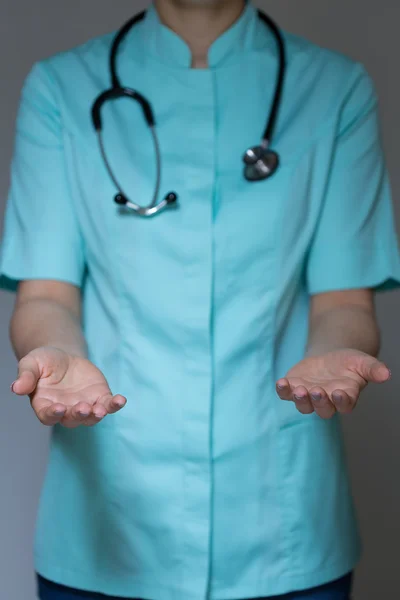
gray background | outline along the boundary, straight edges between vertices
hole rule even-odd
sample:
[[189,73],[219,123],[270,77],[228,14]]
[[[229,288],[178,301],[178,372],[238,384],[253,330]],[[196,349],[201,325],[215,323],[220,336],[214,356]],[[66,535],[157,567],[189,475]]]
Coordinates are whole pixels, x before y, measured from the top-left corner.
[[[382,357],[393,370],[393,380],[382,388],[375,387],[367,390],[355,414],[345,420],[345,430],[355,496],[365,545],[364,558],[357,572],[355,600],[381,600],[400,597],[399,541],[400,537],[400,461],[398,424],[400,420],[400,369],[398,337],[399,328],[399,291],[378,296],[378,312],[383,335]],[[8,324],[12,309],[13,295],[0,291],[0,342],[2,359],[0,364],[1,406],[0,431],[0,599],[5,600],[35,600],[31,550],[34,520],[44,470],[49,432],[35,420],[26,399],[12,397],[8,387],[15,377],[16,364],[8,340]],[[281,0],[275,2],[266,0],[261,5],[284,27],[321,44],[338,50],[364,62],[375,81],[380,95],[384,142],[392,181],[396,214],[399,223],[400,171],[396,162],[399,153],[400,91],[398,63],[400,50],[398,27],[400,19],[400,3],[396,0],[330,0]],[[65,2],[50,0],[2,0],[0,6],[0,79],[1,83],[0,180],[1,215],[6,196],[13,141],[14,121],[22,82],[33,61],[80,43],[89,38],[112,30],[144,5],[126,0],[69,0]]]

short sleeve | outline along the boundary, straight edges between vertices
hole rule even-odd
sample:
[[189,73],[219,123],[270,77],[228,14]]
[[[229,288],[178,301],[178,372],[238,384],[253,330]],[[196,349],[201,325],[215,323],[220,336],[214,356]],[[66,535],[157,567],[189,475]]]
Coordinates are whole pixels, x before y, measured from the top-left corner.
[[310,294],[343,289],[362,288],[387,289],[399,285],[400,275],[400,264],[398,240],[395,226],[390,185],[381,142],[376,94],[372,81],[362,66],[357,66],[361,72],[342,107],[332,158],[327,190],[319,220],[309,254],[306,269],[307,285]]
[[11,167],[10,185],[5,214],[0,259],[0,284],[2,288],[15,289],[17,281],[28,279],[55,279],[81,286],[84,268],[84,257],[83,242],[74,210],[68,179],[63,142],[63,127],[57,101],[57,93],[54,81],[47,73],[42,63],[35,63],[23,84],[17,118],[14,151]]

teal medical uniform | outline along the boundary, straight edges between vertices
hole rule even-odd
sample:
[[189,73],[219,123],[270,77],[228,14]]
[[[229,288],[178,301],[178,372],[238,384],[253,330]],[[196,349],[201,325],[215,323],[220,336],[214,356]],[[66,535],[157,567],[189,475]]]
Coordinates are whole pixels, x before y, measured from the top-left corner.
[[[236,23],[211,45],[208,70],[190,70],[190,52],[184,41],[160,22],[155,7],[150,7],[146,19],[129,34],[118,57],[121,81],[150,98],[154,105],[163,162],[161,191],[178,190],[181,205],[149,220],[122,212],[112,201],[116,191],[102,161],[89,113],[94,98],[109,85],[108,58],[113,33],[36,63],[25,81],[21,98],[1,260],[2,284],[13,288],[18,279],[52,279],[83,286],[83,324],[91,360],[104,372],[114,393],[126,394],[128,406],[92,429],[53,427],[49,462],[38,514],[34,561],[40,575],[64,585],[111,595],[158,600],[226,600],[273,595],[316,586],[344,575],[359,561],[360,549],[345,464],[339,420],[300,415],[292,403],[279,401],[274,382],[303,357],[307,336],[309,299],[311,294],[351,288],[392,287],[400,278],[400,262],[393,220],[389,185],[379,138],[375,91],[363,66],[287,33],[288,71],[274,145],[281,156],[281,167],[272,179],[252,184],[243,178],[241,157],[245,149],[259,141],[273,96],[278,64],[275,41],[250,3]],[[140,204],[150,202],[154,185],[155,159],[151,137],[137,105],[124,98],[104,108],[104,137],[111,164],[128,194]]]

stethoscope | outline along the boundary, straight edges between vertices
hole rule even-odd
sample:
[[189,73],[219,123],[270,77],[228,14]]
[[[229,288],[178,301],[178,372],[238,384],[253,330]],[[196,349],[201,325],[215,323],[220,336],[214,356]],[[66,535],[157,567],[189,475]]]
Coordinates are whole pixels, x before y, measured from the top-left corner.
[[[161,156],[154,114],[151,104],[143,95],[133,89],[122,86],[117,73],[116,63],[118,51],[123,40],[130,30],[145,17],[145,10],[132,18],[119,30],[114,39],[111,49],[109,60],[112,87],[99,95],[92,106],[92,121],[97,135],[101,153],[104,163],[111,178],[118,191],[114,199],[117,204],[121,205],[142,216],[151,216],[163,211],[166,207],[176,206],[178,201],[178,195],[175,191],[167,193],[162,201],[157,203],[161,179]],[[102,128],[101,110],[105,103],[121,97],[130,98],[138,102],[142,109],[144,117],[151,132],[154,141],[156,165],[156,180],[154,192],[151,203],[146,206],[142,206],[129,199],[122,189],[112,170],[105,151]],[[278,153],[271,149],[272,140],[282,96],[282,92],[286,68],[285,43],[280,30],[271,18],[259,10],[258,15],[274,35],[278,48],[279,66],[272,106],[260,145],[249,148],[243,155],[244,169],[244,176],[247,181],[252,182],[264,180],[272,176],[277,170],[280,162]]]

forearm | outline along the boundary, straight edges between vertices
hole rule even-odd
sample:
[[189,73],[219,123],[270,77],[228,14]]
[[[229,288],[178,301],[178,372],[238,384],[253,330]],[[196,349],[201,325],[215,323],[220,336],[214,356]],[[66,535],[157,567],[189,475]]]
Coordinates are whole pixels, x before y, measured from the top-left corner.
[[315,356],[345,348],[358,350],[374,356],[378,355],[380,344],[380,334],[374,313],[366,307],[348,304],[327,310],[313,317],[310,322],[309,337],[306,356]]
[[66,307],[56,301],[50,299],[34,298],[17,304],[10,323],[10,339],[18,361],[31,351],[41,346],[52,346],[71,354],[83,357],[87,357],[87,349],[81,326],[80,319]]

